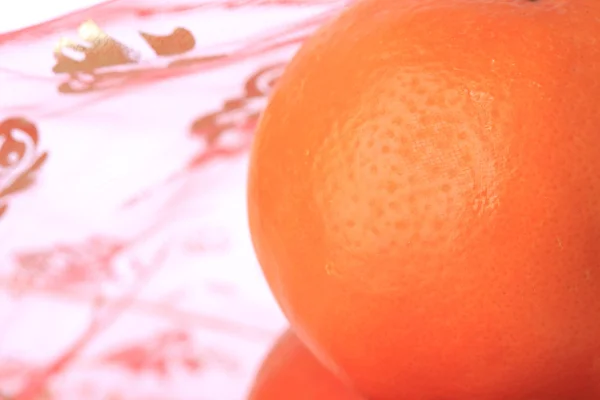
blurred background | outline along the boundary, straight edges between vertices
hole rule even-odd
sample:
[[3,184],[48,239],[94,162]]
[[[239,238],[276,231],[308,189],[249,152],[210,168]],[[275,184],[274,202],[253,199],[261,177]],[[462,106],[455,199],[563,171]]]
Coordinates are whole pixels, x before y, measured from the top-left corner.
[[92,0],[0,2],[0,400],[242,400],[259,363],[286,322],[272,298],[255,259],[247,227],[245,193],[248,152],[257,120],[279,75],[302,41],[345,4],[338,0],[222,0],[216,1]]

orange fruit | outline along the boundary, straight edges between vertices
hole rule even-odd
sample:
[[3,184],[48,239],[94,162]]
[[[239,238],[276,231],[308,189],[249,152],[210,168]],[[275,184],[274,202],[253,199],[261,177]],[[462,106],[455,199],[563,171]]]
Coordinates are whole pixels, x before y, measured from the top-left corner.
[[361,400],[359,396],[346,387],[330,372],[322,366],[306,348],[293,332],[288,330],[281,336],[263,362],[250,393],[248,400]]
[[399,400],[600,400],[600,179],[600,0],[368,0],[354,4],[305,43],[281,77],[259,124],[250,162],[248,197],[249,222],[256,253],[272,291],[296,332],[323,363],[375,400]]

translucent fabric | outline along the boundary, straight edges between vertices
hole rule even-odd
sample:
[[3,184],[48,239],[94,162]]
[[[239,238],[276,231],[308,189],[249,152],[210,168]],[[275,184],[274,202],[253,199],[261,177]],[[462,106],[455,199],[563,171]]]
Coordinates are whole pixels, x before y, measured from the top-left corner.
[[254,256],[247,227],[245,187],[248,152],[259,115],[276,80],[304,38],[345,5],[342,1],[263,0],[199,1],[118,0],[109,1],[32,26],[0,35],[0,399],[18,400],[242,400],[260,360],[286,324],[267,287]]

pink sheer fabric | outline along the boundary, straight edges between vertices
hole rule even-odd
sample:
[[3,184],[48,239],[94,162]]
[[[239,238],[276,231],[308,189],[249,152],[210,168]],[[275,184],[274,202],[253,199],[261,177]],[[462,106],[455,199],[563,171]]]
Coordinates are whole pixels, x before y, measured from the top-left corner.
[[0,35],[0,400],[242,400],[260,359],[286,323],[269,292],[254,257],[246,224],[245,186],[248,151],[259,115],[282,69],[304,39],[345,4],[339,0],[253,0],[201,1],[115,0],[78,11],[32,26]]

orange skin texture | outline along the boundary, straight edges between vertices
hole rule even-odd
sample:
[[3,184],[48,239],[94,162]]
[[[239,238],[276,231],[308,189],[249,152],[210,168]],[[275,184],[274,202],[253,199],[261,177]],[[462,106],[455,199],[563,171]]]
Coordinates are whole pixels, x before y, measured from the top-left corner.
[[260,123],[251,156],[248,192],[249,222],[257,257],[277,301],[298,334],[324,364],[373,400],[600,400],[600,97],[600,0],[368,0],[356,3],[307,41],[280,79]]
[[257,375],[249,396],[247,400],[365,400],[345,386],[329,371],[322,366],[292,331],[288,330],[281,336],[265,359]]

